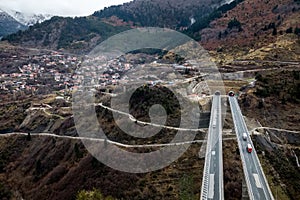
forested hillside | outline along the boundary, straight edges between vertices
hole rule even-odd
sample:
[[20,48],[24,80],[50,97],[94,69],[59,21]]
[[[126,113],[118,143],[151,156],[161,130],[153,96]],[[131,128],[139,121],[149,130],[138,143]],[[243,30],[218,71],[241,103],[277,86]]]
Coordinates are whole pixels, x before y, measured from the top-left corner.
[[95,46],[100,42],[113,35],[118,33],[129,29],[131,27],[125,26],[114,26],[103,22],[97,18],[92,16],[88,17],[65,18],[61,17],[54,17],[49,20],[42,23],[31,26],[28,30],[24,31],[19,31],[18,33],[10,35],[3,39],[15,44],[20,44],[31,47],[40,47],[54,49],[61,49],[70,50],[76,53],[81,53],[93,48]]
[[33,26],[28,29],[3,38],[11,43],[33,47],[39,47],[55,49],[63,49],[78,53],[86,52],[108,37],[128,29],[141,26],[164,27],[184,31],[195,39],[199,39],[192,33],[208,26],[209,22],[216,18],[221,16],[220,14],[237,5],[235,1],[229,5],[225,5],[219,8],[226,1],[220,0],[189,0],[185,1],[169,0],[168,1],[156,0],[151,1],[147,0],[138,0],[118,6],[113,6],[100,11],[95,12],[92,16],[71,18],[54,17],[50,20]]

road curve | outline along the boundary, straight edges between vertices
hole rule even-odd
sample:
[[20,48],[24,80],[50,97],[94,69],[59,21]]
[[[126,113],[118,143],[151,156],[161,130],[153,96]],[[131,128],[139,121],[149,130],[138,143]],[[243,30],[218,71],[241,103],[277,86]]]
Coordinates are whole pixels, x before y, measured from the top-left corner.
[[[129,145],[113,141],[109,140],[95,138],[79,137],[66,136],[53,134],[47,133],[33,133],[32,132],[31,137],[40,136],[48,137],[61,138],[75,140],[85,140],[94,141],[105,142],[116,145],[121,147],[128,148],[136,148],[155,147],[174,146],[184,145],[188,144],[201,143],[205,142],[207,140],[197,140],[182,142],[172,143],[160,144],[156,144],[136,145]],[[19,135],[26,136],[29,134],[27,133],[8,133],[6,134],[0,134],[0,139],[2,136],[2,138],[6,137],[15,136]],[[227,138],[227,140],[232,140],[236,138],[234,138]]]
[[180,128],[174,127],[162,125],[160,124],[155,124],[153,123],[140,121],[134,118],[131,114],[123,112],[123,111],[116,110],[109,107],[105,106],[101,103],[97,104],[95,104],[102,107],[113,112],[127,116],[132,121],[136,122],[138,124],[144,125],[148,125],[156,127],[164,128],[172,130],[185,131],[191,131],[196,132],[200,131],[203,132],[207,130],[208,129],[201,128],[203,129],[196,129]]

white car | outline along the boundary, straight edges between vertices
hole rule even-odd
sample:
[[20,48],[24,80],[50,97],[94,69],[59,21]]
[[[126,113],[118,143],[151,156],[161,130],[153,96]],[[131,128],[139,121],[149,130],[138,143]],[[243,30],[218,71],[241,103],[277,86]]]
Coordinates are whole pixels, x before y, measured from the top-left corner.
[[242,139],[246,141],[247,139],[247,134],[245,133],[244,132],[242,137],[244,138]]

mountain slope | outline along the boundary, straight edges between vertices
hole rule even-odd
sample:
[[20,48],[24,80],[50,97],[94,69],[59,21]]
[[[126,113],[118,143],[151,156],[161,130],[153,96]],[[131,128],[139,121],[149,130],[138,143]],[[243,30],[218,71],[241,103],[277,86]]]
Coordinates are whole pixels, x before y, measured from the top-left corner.
[[129,26],[114,26],[103,22],[97,18],[93,17],[83,17],[72,19],[73,18],[53,17],[51,19],[44,22],[40,24],[36,24],[25,31],[10,35],[4,38],[14,44],[20,44],[25,46],[34,47],[40,47],[54,49],[70,49],[74,52],[79,53],[85,50],[92,49],[96,44],[110,36],[129,29]]
[[7,35],[15,33],[20,30],[26,30],[28,27],[37,23],[40,23],[46,20],[51,18],[51,15],[34,14],[30,14],[22,13],[17,11],[6,9],[0,9],[0,38]]
[[164,0],[166,1],[158,0],[135,0],[135,1],[118,6],[113,6],[100,11],[95,12],[93,15],[100,18],[109,18],[115,16],[127,22],[131,22],[135,25],[140,26],[153,26],[166,27],[174,29],[178,29],[190,26],[193,22],[192,18],[196,18],[200,16],[206,15],[212,12],[213,8],[217,7],[227,1],[221,0]]
[[31,26],[37,23],[40,23],[51,18],[52,16],[53,15],[45,14],[41,14],[25,13],[9,9],[5,9],[6,14],[7,13],[16,20],[22,24],[26,26]]
[[23,45],[30,47],[39,47],[55,49],[62,49],[77,53],[87,52],[107,38],[122,31],[135,27],[143,26],[166,27],[181,31],[198,41],[208,50],[214,50],[231,52],[231,57],[242,51],[247,54],[255,49],[270,45],[276,41],[278,36],[290,33],[300,34],[300,23],[298,19],[300,18],[300,7],[299,0],[266,0],[262,1],[258,0],[188,0],[184,1],[170,0],[165,1],[159,0],[137,0],[118,6],[113,6],[100,11],[95,12],[92,16],[72,19],[55,17],[41,24],[37,24],[28,30],[3,38],[14,44]]
[[27,27],[17,21],[7,13],[3,11],[0,8],[0,38],[6,35],[8,35],[17,32],[19,30],[25,30],[26,28]]
[[[297,28],[300,28],[300,5],[294,0],[271,0],[273,1],[265,0],[245,0],[231,10],[225,13],[219,18],[210,23],[209,27],[199,31],[201,38],[201,43],[208,49],[220,49],[229,48],[233,49],[246,48],[259,48],[269,44],[275,42],[278,36],[287,34],[288,33],[294,33]],[[291,31],[287,30],[292,27]]]
[[224,0],[188,0],[184,1],[170,0],[166,1],[158,0],[138,0],[119,6],[114,6],[107,8],[102,11],[96,12],[91,16],[71,19],[72,18],[60,18],[56,17],[41,24],[37,24],[28,30],[3,38],[14,44],[23,45],[31,47],[39,47],[57,49],[65,49],[74,52],[81,52],[82,48],[85,52],[91,49],[97,44],[112,35],[136,26],[155,26],[164,27],[182,30],[188,28],[196,19],[209,14],[213,11],[214,7],[217,7],[225,2]]

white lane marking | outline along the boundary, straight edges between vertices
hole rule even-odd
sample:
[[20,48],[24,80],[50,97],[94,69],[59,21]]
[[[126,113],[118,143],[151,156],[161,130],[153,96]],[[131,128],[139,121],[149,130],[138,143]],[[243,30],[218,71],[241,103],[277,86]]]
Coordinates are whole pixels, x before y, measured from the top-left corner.
[[262,187],[258,174],[254,174],[253,172],[254,180],[255,178],[255,183],[258,188],[262,188]]
[[213,199],[214,195],[214,174],[210,174],[209,179],[209,188],[208,197],[209,199]]

